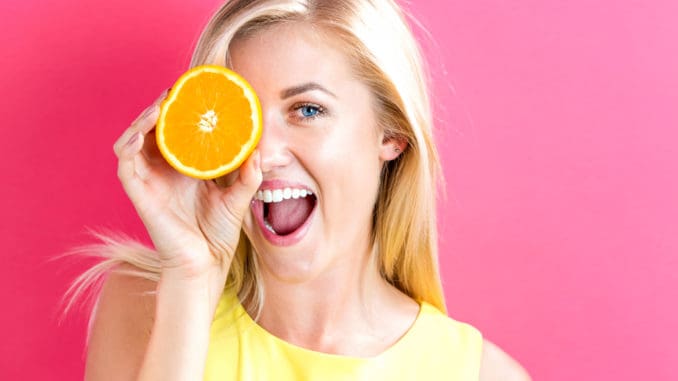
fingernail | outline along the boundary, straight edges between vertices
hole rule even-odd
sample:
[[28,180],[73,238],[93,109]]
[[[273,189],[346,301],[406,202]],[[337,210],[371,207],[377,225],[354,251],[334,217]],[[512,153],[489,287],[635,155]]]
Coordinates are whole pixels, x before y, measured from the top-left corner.
[[154,103],[158,103],[164,99],[167,95],[169,92],[171,88],[167,88],[169,89],[164,90],[156,100]]
[[260,154],[258,150],[255,151],[254,165],[256,170],[259,171],[261,170],[260,161]]
[[145,118],[146,118],[150,117],[153,113],[159,109],[159,106],[156,104],[155,104],[149,108],[148,112],[145,116]]
[[138,119],[143,119],[145,118],[152,113],[155,107],[155,104],[146,108],[142,114],[142,116]]
[[128,147],[132,146],[139,140],[140,134],[139,132],[135,132],[130,138],[127,142],[125,146]]

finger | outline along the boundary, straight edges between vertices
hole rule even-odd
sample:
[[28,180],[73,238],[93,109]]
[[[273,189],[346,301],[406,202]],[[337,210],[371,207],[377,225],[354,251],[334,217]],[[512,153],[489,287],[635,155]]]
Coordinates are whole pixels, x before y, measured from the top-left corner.
[[170,90],[171,89],[167,89],[156,99],[151,107],[151,111],[145,117],[143,122],[139,123],[139,129],[142,133],[146,134],[154,128],[158,118],[160,110],[161,104],[166,98]]
[[139,132],[132,127],[128,127],[123,133],[117,140],[114,144],[113,148],[115,153],[118,158],[120,158],[122,151],[127,144],[129,144],[135,133]]
[[160,154],[155,142],[155,138],[154,134],[147,134],[145,135],[141,132],[139,132],[140,136],[139,138],[140,142],[136,143],[134,147],[129,148],[135,151],[128,153],[133,156],[134,162],[134,173],[140,180],[144,181],[148,180],[151,173],[158,163],[159,160],[166,163],[162,157],[158,158]]
[[143,118],[147,116],[155,105],[159,105],[167,96],[171,88],[168,88],[161,93],[138,117],[132,122],[132,126],[133,125]]
[[238,169],[223,176],[214,179],[214,183],[218,185],[221,188],[225,188],[229,187],[238,179],[240,171],[240,167]]
[[[250,205],[251,201],[259,187],[262,181],[262,174],[260,164],[260,154],[258,150],[255,150],[240,168],[238,177],[234,183],[224,192],[222,191],[221,203],[228,213],[239,223],[242,221]],[[212,186],[217,186],[213,182]]]
[[[160,104],[166,97],[169,91],[169,89],[162,91],[159,97],[155,100],[132,122],[130,126],[135,130],[142,131],[145,135],[150,129],[148,127],[148,123],[143,123],[149,119],[152,119],[154,123],[158,116],[151,115],[159,108]],[[153,124],[149,125],[152,129]]]
[[159,111],[159,103],[166,98],[169,90],[166,90],[148,107],[133,121],[129,128],[125,130],[118,140],[114,144],[114,151],[119,158],[120,156],[120,152],[122,148],[132,137],[136,132],[140,131],[145,135],[153,128],[157,119]]
[[146,117],[152,110],[155,105],[155,102],[154,102],[145,109],[144,109],[130,125],[132,126],[136,125],[139,121]]
[[141,185],[140,183],[140,179],[137,178],[135,168],[136,167],[135,158],[137,156],[143,142],[143,137],[140,132],[135,132],[118,150],[118,168],[117,175],[127,193],[131,197],[137,193]]
[[149,178],[152,168],[142,151],[145,139],[144,135],[137,131],[122,148],[120,152],[118,167],[118,176],[125,190],[133,200],[144,190],[144,182]]
[[249,194],[248,197],[251,198],[258,189],[261,184],[263,175],[262,176],[260,153],[257,148],[250,156],[240,168],[240,172],[236,184],[240,183]]
[[136,133],[140,132],[145,136],[143,129],[148,124],[154,125],[154,118],[152,122],[150,119],[155,117],[157,120],[158,109],[153,107],[148,110],[148,114],[144,116],[144,115],[134,124],[127,128],[120,137],[114,144],[114,152],[119,159],[121,155],[126,146],[135,135]]
[[150,140],[148,136],[143,136],[142,134],[141,138],[142,142],[140,143],[141,147],[137,153],[134,157],[135,171],[136,176],[141,180],[144,181],[148,180],[152,169],[153,165],[149,159],[145,151],[147,145],[146,140]]
[[160,111],[159,104],[153,104],[150,109],[147,115],[140,119],[133,127],[138,131],[145,135],[154,128],[158,118]]

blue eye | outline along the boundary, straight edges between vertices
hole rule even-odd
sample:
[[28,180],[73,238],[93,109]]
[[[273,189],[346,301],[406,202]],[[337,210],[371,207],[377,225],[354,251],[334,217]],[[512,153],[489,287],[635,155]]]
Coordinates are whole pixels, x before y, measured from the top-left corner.
[[313,106],[309,105],[306,105],[301,107],[301,112],[304,117],[312,117],[316,116],[319,112],[320,111],[318,107]]
[[322,106],[316,104],[308,103],[300,103],[292,107],[292,117],[298,121],[302,122],[307,121],[311,121],[319,117],[323,117],[326,112]]

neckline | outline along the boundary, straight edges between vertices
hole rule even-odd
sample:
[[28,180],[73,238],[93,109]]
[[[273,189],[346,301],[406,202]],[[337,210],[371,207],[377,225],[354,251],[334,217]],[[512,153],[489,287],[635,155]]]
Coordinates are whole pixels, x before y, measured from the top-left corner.
[[417,301],[419,306],[419,310],[413,322],[398,340],[378,354],[367,357],[362,357],[329,353],[314,350],[291,343],[271,333],[253,319],[248,313],[236,295],[235,299],[236,305],[235,312],[237,317],[242,317],[246,325],[250,327],[265,338],[278,344],[288,350],[304,356],[312,356],[319,360],[326,360],[347,362],[354,363],[363,363],[377,360],[391,355],[397,352],[409,342],[413,340],[425,315],[429,313],[431,308],[435,308],[424,301]]

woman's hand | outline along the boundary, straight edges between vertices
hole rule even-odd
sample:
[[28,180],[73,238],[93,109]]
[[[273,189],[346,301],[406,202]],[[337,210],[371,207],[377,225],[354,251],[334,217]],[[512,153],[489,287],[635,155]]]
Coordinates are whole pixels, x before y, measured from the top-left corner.
[[170,166],[161,155],[155,143],[155,135],[152,131],[159,114],[159,103],[167,96],[165,92],[139,116],[114,144],[114,151],[119,159],[118,176],[127,194],[148,231],[158,253],[162,268],[161,281],[168,276],[185,280],[210,279],[211,287],[219,287],[220,281],[222,290],[240,235],[242,221],[253,197],[262,180],[259,155],[256,150],[241,167],[228,188],[221,188],[212,181],[199,180],[183,175]]

